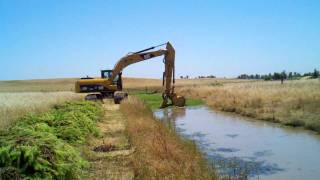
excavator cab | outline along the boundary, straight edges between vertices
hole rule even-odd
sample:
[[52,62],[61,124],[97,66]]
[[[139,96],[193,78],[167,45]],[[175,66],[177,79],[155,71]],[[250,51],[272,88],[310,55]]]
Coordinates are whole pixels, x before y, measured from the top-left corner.
[[[116,104],[120,104],[121,100],[122,100],[128,96],[128,93],[122,91],[123,86],[122,85],[122,72],[121,72],[116,75],[112,81],[112,84],[117,86],[117,92],[116,90],[113,94],[114,102]],[[101,78],[104,79],[111,79],[113,72],[112,70],[101,70]],[[106,96],[108,95],[103,95]]]
[[112,70],[101,70],[101,78],[111,78],[112,74]]
[[[117,85],[117,90],[120,91],[121,91],[123,87],[122,84],[122,72],[120,72],[114,79],[112,82],[113,85]],[[107,79],[111,78],[112,74],[113,71],[111,70],[101,70],[101,78],[103,79]]]

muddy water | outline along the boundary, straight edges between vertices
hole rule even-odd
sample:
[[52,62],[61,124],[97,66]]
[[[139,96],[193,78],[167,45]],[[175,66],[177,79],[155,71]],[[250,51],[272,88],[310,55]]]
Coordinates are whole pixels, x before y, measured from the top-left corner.
[[204,106],[199,107],[167,109],[156,111],[155,116],[184,136],[195,141],[206,155],[208,159],[219,171],[223,175],[241,178],[247,176],[251,179],[320,179],[320,136],[309,131],[296,128],[283,127],[277,124],[254,120],[237,116],[214,111]]

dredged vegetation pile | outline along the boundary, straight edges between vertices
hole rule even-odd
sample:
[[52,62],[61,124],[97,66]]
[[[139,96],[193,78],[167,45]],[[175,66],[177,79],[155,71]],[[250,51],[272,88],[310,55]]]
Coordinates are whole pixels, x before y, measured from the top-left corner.
[[100,104],[89,102],[68,102],[54,107],[51,111],[41,114],[30,114],[26,115],[18,121],[7,130],[1,132],[0,139],[0,171],[1,179],[76,179],[81,177],[81,169],[87,166],[87,162],[80,155],[80,153],[76,146],[84,142],[87,135],[92,134],[98,135],[99,133],[95,125],[102,115],[102,108]]

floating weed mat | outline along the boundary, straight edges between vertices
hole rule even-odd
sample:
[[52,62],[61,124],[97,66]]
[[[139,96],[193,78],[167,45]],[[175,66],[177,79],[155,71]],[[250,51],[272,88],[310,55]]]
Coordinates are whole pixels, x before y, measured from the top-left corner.
[[50,111],[46,113],[38,115],[30,114],[25,116],[9,129],[0,133],[0,179],[80,179],[81,169],[88,166],[88,162],[81,157],[79,151],[75,146],[84,142],[87,135],[90,134],[99,135],[99,132],[95,125],[102,115],[102,108],[101,104],[84,101],[79,102],[69,102],[56,106]]

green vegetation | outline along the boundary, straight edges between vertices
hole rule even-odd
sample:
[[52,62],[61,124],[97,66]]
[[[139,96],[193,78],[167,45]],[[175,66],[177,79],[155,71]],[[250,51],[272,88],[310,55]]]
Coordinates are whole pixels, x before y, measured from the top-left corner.
[[102,105],[91,102],[82,102],[69,102],[56,106],[48,112],[41,114],[29,114],[24,116],[7,130],[0,133],[0,175],[1,179],[79,179],[81,174],[81,169],[87,166],[88,163],[80,156],[80,153],[76,146],[84,142],[85,138],[90,134],[98,135],[98,130],[95,125],[102,115]]
[[[154,110],[159,108],[162,102],[162,95],[159,93],[155,93],[153,94],[141,93],[142,92],[133,94],[146,103],[147,106]],[[186,101],[186,106],[195,106],[204,104],[204,101],[200,99],[187,98]]]

